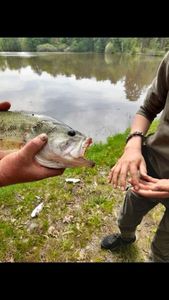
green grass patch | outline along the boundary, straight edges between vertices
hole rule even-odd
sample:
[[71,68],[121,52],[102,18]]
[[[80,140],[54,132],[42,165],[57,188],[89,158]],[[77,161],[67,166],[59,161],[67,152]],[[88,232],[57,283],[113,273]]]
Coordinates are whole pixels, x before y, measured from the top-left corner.
[[[123,192],[115,190],[107,183],[107,177],[110,169],[122,154],[129,129],[124,134],[120,134],[108,138],[106,143],[98,143],[91,146],[88,150],[87,157],[96,163],[95,168],[83,168],[67,169],[62,176],[50,178],[35,182],[15,185],[0,188],[0,261],[88,261],[104,261],[111,257],[110,253],[106,253],[100,250],[100,240],[102,236],[109,233],[113,228],[118,229],[113,217],[123,200]],[[112,258],[118,261],[142,261],[141,254],[135,247],[121,252]],[[36,219],[31,219],[31,212],[40,202],[44,202],[44,208]],[[65,179],[69,177],[79,178],[80,182],[76,184],[66,183]],[[152,124],[149,132],[154,132],[159,122],[157,121]]]

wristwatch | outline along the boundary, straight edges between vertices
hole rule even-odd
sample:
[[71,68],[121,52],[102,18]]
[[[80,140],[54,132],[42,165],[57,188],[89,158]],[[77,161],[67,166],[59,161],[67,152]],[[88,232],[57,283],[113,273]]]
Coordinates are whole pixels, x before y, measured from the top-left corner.
[[135,136],[140,136],[143,140],[144,138],[144,133],[140,131],[136,131],[128,135],[127,139],[126,140],[126,145],[130,139]]

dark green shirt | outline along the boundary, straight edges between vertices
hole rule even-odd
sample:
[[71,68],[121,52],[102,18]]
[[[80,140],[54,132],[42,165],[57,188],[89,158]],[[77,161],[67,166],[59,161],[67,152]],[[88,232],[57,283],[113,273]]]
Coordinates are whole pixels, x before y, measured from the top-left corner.
[[149,157],[152,164],[159,177],[164,178],[169,178],[169,51],[163,59],[158,69],[157,74],[150,87],[147,94],[143,104],[137,112],[137,114],[144,115],[142,116],[146,117],[151,123],[157,115],[162,111],[162,115],[161,116],[159,125],[156,132],[152,135],[148,136],[146,140],[146,143],[150,152]]

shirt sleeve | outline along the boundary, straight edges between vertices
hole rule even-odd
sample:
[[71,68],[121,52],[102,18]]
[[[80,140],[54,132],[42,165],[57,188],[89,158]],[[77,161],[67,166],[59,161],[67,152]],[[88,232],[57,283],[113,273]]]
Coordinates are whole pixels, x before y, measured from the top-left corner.
[[136,113],[142,115],[146,118],[151,122],[152,122],[157,115],[159,113],[162,111],[165,105],[166,100],[168,91],[169,91],[169,52],[167,52],[159,66],[156,77],[154,79],[148,91],[145,99],[143,104]]

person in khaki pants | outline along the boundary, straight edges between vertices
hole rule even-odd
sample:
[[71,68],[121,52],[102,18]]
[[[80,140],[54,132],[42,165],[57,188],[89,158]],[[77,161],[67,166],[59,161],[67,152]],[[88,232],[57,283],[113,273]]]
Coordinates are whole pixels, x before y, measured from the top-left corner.
[[[126,145],[123,154],[109,173],[109,181],[115,189],[119,185],[124,192],[128,180],[131,184],[131,188],[126,193],[123,206],[121,210],[118,222],[120,233],[115,233],[104,237],[101,243],[101,248],[112,250],[117,249],[122,245],[132,244],[136,239],[135,232],[143,217],[154,207],[161,202],[166,208],[151,245],[151,249],[152,261],[157,262],[169,262],[169,51],[161,61],[156,76],[149,89],[143,104],[136,113],[131,127],[131,131],[126,141]],[[145,137],[146,134],[152,122],[161,111],[162,113],[160,119],[159,125],[155,133]],[[130,175],[130,179],[127,180],[128,175]]]

